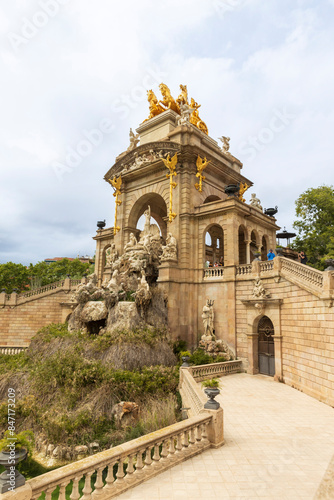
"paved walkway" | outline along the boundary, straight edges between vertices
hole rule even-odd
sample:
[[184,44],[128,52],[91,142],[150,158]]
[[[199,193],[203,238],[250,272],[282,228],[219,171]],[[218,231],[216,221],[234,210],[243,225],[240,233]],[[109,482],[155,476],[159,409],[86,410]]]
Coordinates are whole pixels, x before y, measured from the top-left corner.
[[272,378],[259,375],[235,374],[221,378],[221,394],[218,398],[224,410],[225,445],[217,450],[211,449],[177,466],[118,496],[117,500],[199,500],[223,499],[246,500],[256,499],[291,500],[299,499],[306,500],[313,499],[321,483],[326,487],[321,489],[326,492],[316,498],[334,499],[334,488],[328,493],[332,486],[334,467],[330,465],[334,452],[334,409],[286,385],[274,382]]

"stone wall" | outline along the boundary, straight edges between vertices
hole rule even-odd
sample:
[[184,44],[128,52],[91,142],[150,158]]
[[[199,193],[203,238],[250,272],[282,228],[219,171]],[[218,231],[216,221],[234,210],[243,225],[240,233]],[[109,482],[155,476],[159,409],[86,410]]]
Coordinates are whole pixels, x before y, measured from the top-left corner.
[[270,299],[265,301],[264,308],[260,313],[256,312],[252,303],[246,304],[252,296],[255,275],[249,275],[236,283],[237,350],[239,358],[243,359],[245,368],[251,373],[257,373],[257,360],[252,359],[252,353],[250,339],[257,331],[258,317],[265,315],[271,319],[275,329],[275,333],[280,339],[280,349],[275,344],[275,358],[278,353],[281,357],[280,363],[276,364],[281,373],[276,374],[278,379],[334,407],[334,311],[330,297],[331,293],[326,296],[319,293],[318,296],[306,289],[309,285],[305,282],[305,288],[298,285],[291,280],[286,278],[278,271],[273,270],[267,277],[263,273],[261,280],[265,288],[270,294]]
[[79,280],[71,283],[71,280],[67,279],[59,284],[53,284],[33,292],[21,296],[14,294],[8,296],[2,292],[0,295],[0,346],[16,346],[25,347],[29,345],[31,339],[39,329],[51,323],[57,323],[64,322],[72,311],[69,299]]

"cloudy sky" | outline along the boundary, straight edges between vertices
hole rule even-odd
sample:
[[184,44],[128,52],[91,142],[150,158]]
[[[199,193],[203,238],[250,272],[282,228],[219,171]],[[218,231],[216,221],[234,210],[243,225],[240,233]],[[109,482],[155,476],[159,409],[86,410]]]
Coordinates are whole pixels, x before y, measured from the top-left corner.
[[94,242],[91,238],[95,233],[97,220],[106,219],[108,227],[113,225],[114,201],[111,187],[102,179],[118,154],[127,148],[129,128],[136,128],[148,113],[146,89],[156,89],[162,81],[168,84],[173,94],[178,96],[180,83],[187,84],[189,92],[201,105],[201,116],[208,126],[210,137],[230,136],[231,152],[244,163],[243,174],[255,183],[246,196],[255,191],[265,207],[278,206],[277,222],[283,228],[292,229],[295,199],[308,188],[333,183],[333,162],[330,153],[333,141],[334,0],[168,0],[161,2],[150,0],[98,0],[94,2],[86,0],[0,0],[1,108],[0,160],[1,170],[0,193],[0,262],[35,263],[49,257],[94,254]]

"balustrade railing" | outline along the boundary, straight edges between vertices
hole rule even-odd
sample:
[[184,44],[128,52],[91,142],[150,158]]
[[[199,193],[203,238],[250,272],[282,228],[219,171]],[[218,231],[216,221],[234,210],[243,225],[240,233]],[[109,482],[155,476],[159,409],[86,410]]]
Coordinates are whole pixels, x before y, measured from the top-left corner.
[[21,299],[26,298],[44,293],[50,290],[52,290],[63,287],[64,285],[64,279],[60,281],[54,282],[50,284],[40,287],[34,290],[31,290],[23,294],[20,294],[19,297]]
[[272,261],[262,261],[264,262],[260,262],[260,269],[261,273],[263,272],[267,272],[273,270],[274,266],[274,262]]
[[13,355],[18,354],[26,349],[26,347],[8,346],[0,346],[0,354],[9,355]]
[[287,276],[292,274],[294,277],[298,278],[299,281],[308,283],[310,285],[319,288],[323,288],[323,272],[312,268],[303,264],[291,260],[283,257],[281,257],[281,271],[283,275],[286,274]]
[[242,370],[242,360],[234,360],[226,362],[218,363],[214,363],[205,365],[193,366],[189,368],[193,378],[197,381],[200,381],[209,378],[219,376],[217,377],[223,376],[228,374],[237,373]]
[[224,267],[214,267],[210,268],[205,268],[204,271],[204,278],[214,278],[218,277],[219,278],[223,277],[224,271]]
[[[210,447],[210,442],[208,438],[208,428],[213,416],[205,412],[201,415],[194,417],[105,451],[27,481],[32,490],[31,500],[36,500],[45,492],[45,500],[57,497],[57,491],[59,500],[65,500],[65,493],[70,496],[71,500],[92,500],[97,498],[110,499],[132,487],[202,451]],[[79,486],[80,481],[84,486],[81,494]]]
[[244,264],[236,267],[236,275],[242,275],[251,274],[252,270],[252,265],[250,264]]

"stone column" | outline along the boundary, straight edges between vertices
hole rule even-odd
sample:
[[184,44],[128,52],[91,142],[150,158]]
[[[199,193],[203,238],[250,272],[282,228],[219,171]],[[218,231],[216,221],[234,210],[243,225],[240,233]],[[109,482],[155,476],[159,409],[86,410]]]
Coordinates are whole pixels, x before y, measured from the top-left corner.
[[255,374],[259,373],[258,358],[258,333],[248,333],[247,335],[248,353],[248,368],[247,373],[254,375]]
[[245,240],[246,246],[246,263],[249,264],[250,264],[251,260],[250,259],[250,248],[251,240]]

